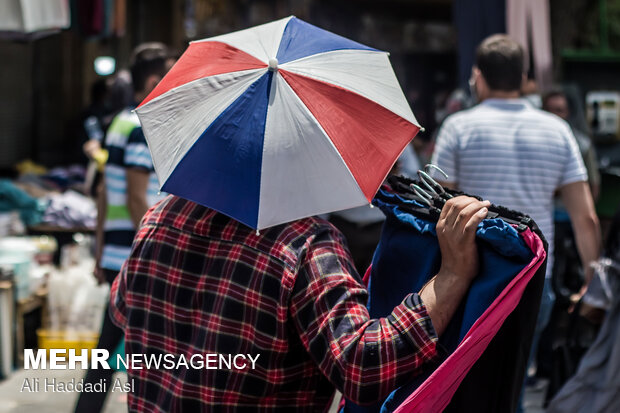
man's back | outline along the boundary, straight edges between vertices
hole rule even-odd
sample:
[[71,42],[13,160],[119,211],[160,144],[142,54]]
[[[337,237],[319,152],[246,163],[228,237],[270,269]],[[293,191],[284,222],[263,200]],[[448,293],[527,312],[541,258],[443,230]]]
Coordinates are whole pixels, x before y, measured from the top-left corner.
[[[127,354],[173,355],[174,368],[130,370],[128,375],[137,385],[129,399],[129,411],[170,412],[255,411],[318,411],[327,408],[336,385],[358,401],[376,401],[410,376],[417,366],[435,354],[435,332],[418,297],[410,293],[389,319],[369,320],[366,307],[367,293],[354,269],[340,233],[325,220],[309,218],[264,230],[259,234],[235,220],[192,202],[170,196],[148,212],[136,237],[131,254],[113,287],[111,313],[116,322],[125,329]],[[176,368],[181,355],[195,363]],[[386,349],[377,354],[378,345]]]
[[448,181],[456,183],[457,187],[466,193],[478,195],[493,202],[524,212],[533,217],[549,241],[553,241],[552,209],[554,192],[561,186],[586,179],[586,175],[576,142],[567,124],[555,116],[533,108],[522,99],[501,100],[497,99],[488,99],[479,105],[467,111],[458,113],[447,119],[439,134],[432,162],[437,165],[449,175]]

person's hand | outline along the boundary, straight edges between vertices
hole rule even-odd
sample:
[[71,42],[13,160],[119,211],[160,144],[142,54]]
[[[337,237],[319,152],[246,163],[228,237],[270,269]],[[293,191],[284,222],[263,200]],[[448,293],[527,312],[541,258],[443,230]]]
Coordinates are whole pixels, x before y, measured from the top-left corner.
[[419,294],[426,307],[437,335],[441,336],[478,271],[478,253],[475,241],[475,233],[478,225],[486,216],[491,202],[486,201],[482,202],[470,197],[461,196],[448,200],[442,210],[436,228],[437,235],[441,251],[442,259],[441,267],[438,273],[420,290]]
[[96,152],[100,149],[101,149],[101,144],[98,140],[94,139],[91,139],[84,143],[83,147],[83,151],[86,156],[90,159],[93,159]]
[[478,253],[475,241],[476,226],[486,217],[490,201],[479,201],[472,197],[460,196],[448,200],[442,209],[436,228],[442,259],[441,267],[438,276],[453,276],[469,282],[477,275],[478,267]]

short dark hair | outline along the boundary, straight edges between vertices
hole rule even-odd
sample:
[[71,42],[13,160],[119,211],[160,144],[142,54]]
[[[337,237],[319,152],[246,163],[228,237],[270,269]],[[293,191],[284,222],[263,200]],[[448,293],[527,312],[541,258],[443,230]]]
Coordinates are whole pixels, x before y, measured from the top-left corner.
[[152,75],[157,75],[164,76],[166,72],[166,60],[168,56],[168,50],[164,44],[152,42],[154,43],[145,43],[138,46],[134,51],[132,56],[130,69],[134,91],[139,92],[144,91],[147,78]]
[[567,94],[560,88],[554,88],[544,93],[541,100],[543,109],[546,110],[548,103],[549,100],[553,98],[560,97],[564,98],[567,102],[568,104],[569,100]]
[[520,44],[506,35],[500,34],[496,34],[487,38],[478,46],[476,54],[476,65],[491,90],[510,91],[520,90],[521,86],[524,66],[524,59],[523,50]]

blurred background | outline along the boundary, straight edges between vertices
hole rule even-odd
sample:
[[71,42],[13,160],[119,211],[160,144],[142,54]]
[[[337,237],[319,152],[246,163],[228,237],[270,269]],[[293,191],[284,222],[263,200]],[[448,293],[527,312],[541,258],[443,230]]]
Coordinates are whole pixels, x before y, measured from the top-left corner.
[[[528,82],[522,93],[540,106],[542,94],[559,89],[567,95],[571,126],[591,142],[600,179],[595,197],[604,235],[620,201],[620,0],[544,0],[522,2],[538,5],[521,16],[511,15],[506,5],[510,0],[29,0],[0,0],[0,179],[0,267],[0,306],[13,306],[3,300],[3,291],[16,287],[14,313],[0,313],[0,338],[5,337],[0,352],[0,378],[10,378],[20,364],[22,349],[48,345],[52,339],[41,327],[97,332],[106,297],[92,278],[83,279],[92,267],[93,236],[96,214],[88,159],[81,148],[85,142],[105,133],[110,121],[132,98],[129,64],[133,48],[144,42],[162,42],[170,48],[170,64],[184,52],[188,42],[264,23],[293,14],[310,23],[389,53],[395,72],[417,118],[424,129],[412,143],[421,165],[430,160],[436,131],[447,115],[472,105],[468,84],[477,44],[491,33],[508,33],[520,38],[529,56]],[[92,347],[97,339],[82,335],[76,342]],[[16,390],[0,383],[0,399]],[[75,320],[87,307],[91,318]],[[14,243],[14,235],[28,241],[23,245]],[[89,308],[82,297],[96,297]],[[574,251],[574,245],[566,245],[566,251]],[[540,45],[549,40],[550,50]],[[76,292],[63,297],[63,290]],[[16,253],[23,260],[15,263]]]

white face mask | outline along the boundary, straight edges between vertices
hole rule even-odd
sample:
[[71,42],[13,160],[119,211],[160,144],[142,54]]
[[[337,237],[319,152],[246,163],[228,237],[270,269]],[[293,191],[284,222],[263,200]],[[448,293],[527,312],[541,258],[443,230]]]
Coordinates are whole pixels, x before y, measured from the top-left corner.
[[471,103],[474,105],[478,103],[479,103],[479,97],[477,93],[476,86],[476,81],[474,76],[472,73],[472,75],[468,81],[469,88],[471,99]]

